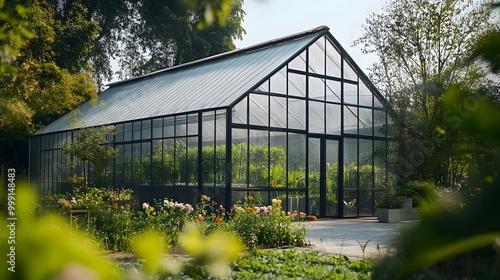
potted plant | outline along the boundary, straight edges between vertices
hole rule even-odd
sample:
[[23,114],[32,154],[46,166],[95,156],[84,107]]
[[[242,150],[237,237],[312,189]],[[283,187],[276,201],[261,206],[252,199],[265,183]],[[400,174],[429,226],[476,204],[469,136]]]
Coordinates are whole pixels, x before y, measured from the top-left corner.
[[404,184],[396,188],[396,195],[405,198],[403,208],[412,208],[415,204],[415,197],[425,197],[428,191],[434,189],[433,183],[421,181],[412,181]]
[[403,202],[401,198],[397,196],[396,192],[391,188],[386,188],[380,199],[376,201],[377,209],[377,217],[380,222],[386,223],[390,223],[399,222],[401,219],[401,209]]

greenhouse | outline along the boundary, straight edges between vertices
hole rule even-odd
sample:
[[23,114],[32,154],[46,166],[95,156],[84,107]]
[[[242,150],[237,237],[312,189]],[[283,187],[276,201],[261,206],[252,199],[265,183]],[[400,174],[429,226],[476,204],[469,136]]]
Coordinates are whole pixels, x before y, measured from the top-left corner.
[[[110,145],[119,152],[106,163],[103,172],[106,186],[118,189],[133,189],[137,205],[166,197],[181,202],[195,204],[203,193],[228,208],[251,196],[264,205],[270,205],[271,199],[280,198],[286,211],[300,211],[320,217],[347,217],[374,216],[375,202],[387,179],[387,141],[386,132],[387,116],[382,97],[365,75],[332,35],[326,26],[312,30],[155,72],[147,75],[113,83],[99,96],[98,104],[85,103],[78,108],[78,114],[70,114],[55,121],[30,138],[30,182],[43,193],[69,192],[73,186],[68,182],[69,175],[80,172],[82,165],[87,164],[90,179],[96,176],[92,163],[79,162],[75,167],[69,164],[74,159],[62,151],[63,144],[72,142],[83,127],[99,127],[113,125],[117,133],[107,135]],[[77,115],[78,123],[70,121],[69,115]]]

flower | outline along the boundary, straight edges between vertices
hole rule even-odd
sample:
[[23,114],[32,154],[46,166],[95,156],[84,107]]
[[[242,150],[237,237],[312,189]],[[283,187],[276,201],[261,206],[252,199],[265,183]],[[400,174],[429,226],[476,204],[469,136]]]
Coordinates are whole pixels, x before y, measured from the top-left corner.
[[202,194],[201,199],[206,201],[210,201],[210,197],[206,196],[207,195],[203,195]]
[[317,219],[318,218],[314,215],[308,215],[307,218],[309,221],[316,221]]
[[194,212],[194,210],[193,206],[189,204],[185,204],[184,207],[187,213],[191,213],[193,210]]
[[198,217],[199,222],[200,221],[203,221],[204,219],[204,217],[200,214]]
[[247,207],[247,211],[249,211],[249,212],[253,210],[253,208],[251,207]]
[[216,223],[221,223],[222,222],[222,218],[221,217],[217,217],[215,220]]
[[143,209],[148,209],[150,207],[148,203],[143,203],[142,206]]
[[307,215],[303,212],[300,212],[300,217],[301,219],[305,219]]

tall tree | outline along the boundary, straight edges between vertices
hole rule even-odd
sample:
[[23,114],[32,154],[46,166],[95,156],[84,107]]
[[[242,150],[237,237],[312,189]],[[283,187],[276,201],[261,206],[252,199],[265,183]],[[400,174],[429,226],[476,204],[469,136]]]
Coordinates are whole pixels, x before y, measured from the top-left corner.
[[387,3],[379,14],[372,14],[367,20],[364,35],[354,43],[363,46],[364,53],[375,53],[380,59],[370,70],[370,77],[385,96],[394,113],[392,117],[394,124],[390,129],[393,140],[392,147],[395,151],[392,165],[396,179],[400,183],[410,180],[431,180],[444,185],[457,185],[466,170],[467,157],[449,157],[446,148],[468,139],[456,130],[450,131],[445,135],[436,130],[436,124],[445,117],[440,109],[442,88],[447,88],[453,84],[461,86],[470,93],[489,82],[483,66],[478,63],[471,63],[468,59],[479,37],[496,29],[491,20],[491,10],[487,8],[491,1],[458,0],[454,1],[430,0],[392,0]]
[[[28,136],[47,124],[89,99],[97,97],[95,84],[92,80],[89,67],[85,60],[90,45],[97,34],[98,27],[95,23],[85,20],[86,9],[82,6],[76,4],[66,21],[59,20],[55,8],[45,1],[29,1],[26,10],[18,17],[34,35],[30,38],[25,40],[19,45],[17,54],[13,57],[2,56],[2,64],[12,69],[16,69],[15,73],[11,71],[0,73],[0,95],[2,111],[0,118],[0,166],[2,171],[6,168],[16,168],[20,171],[26,170],[28,154]],[[14,13],[16,5],[12,4],[5,7],[8,13]]]
[[169,1],[137,0],[60,0],[53,3],[63,18],[70,12],[75,3],[79,3],[88,10],[86,19],[99,24],[100,31],[87,56],[94,69],[94,79],[101,87],[103,81],[111,79],[114,74],[111,65],[111,60],[118,60],[120,68],[118,73],[122,79],[143,74],[230,50],[235,48],[233,40],[242,36],[244,30],[241,26],[244,14],[242,7],[243,0],[173,0]]

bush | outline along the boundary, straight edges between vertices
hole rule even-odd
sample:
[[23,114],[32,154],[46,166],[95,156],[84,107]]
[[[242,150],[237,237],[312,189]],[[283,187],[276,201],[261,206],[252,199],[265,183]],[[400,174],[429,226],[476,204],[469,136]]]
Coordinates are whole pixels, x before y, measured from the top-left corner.
[[281,200],[277,199],[273,199],[271,206],[251,206],[245,203],[245,207],[234,206],[231,214],[232,218],[230,222],[229,229],[234,231],[240,236],[247,247],[263,246],[264,247],[281,247],[290,245],[295,246],[303,246],[305,243],[305,238],[307,231],[304,225],[300,222],[296,222],[292,223],[292,218],[283,211],[281,207]]
[[429,191],[435,190],[435,186],[432,182],[418,181],[413,181],[404,184],[397,188],[396,193],[398,196],[411,198],[415,198],[416,196],[425,197]]
[[73,216],[73,225],[101,242],[101,248],[110,251],[130,251],[134,246],[133,242],[136,236],[146,231],[152,231],[159,232],[164,242],[172,246],[176,246],[183,228],[187,222],[196,222],[201,234],[205,236],[219,231],[232,232],[239,236],[247,247],[261,246],[266,247],[301,246],[305,244],[306,229],[302,222],[307,219],[314,220],[315,216],[307,217],[305,213],[286,214],[281,207],[281,200],[274,199],[272,206],[257,206],[254,200],[246,199],[245,208],[234,206],[230,214],[221,206],[207,196],[202,195],[199,203],[194,207],[188,204],[180,203],[166,198],[153,204],[143,203],[141,211],[134,210],[131,204],[119,205],[113,203],[116,192],[100,189],[88,189],[88,191],[70,195],[51,196],[44,200],[49,204],[57,203],[62,207],[68,209],[87,209],[91,210],[89,223],[84,215]]
[[393,209],[397,209],[401,208],[403,204],[403,200],[399,197],[394,189],[389,187],[386,187],[383,191],[383,192],[380,199],[376,201],[376,204],[377,208]]

